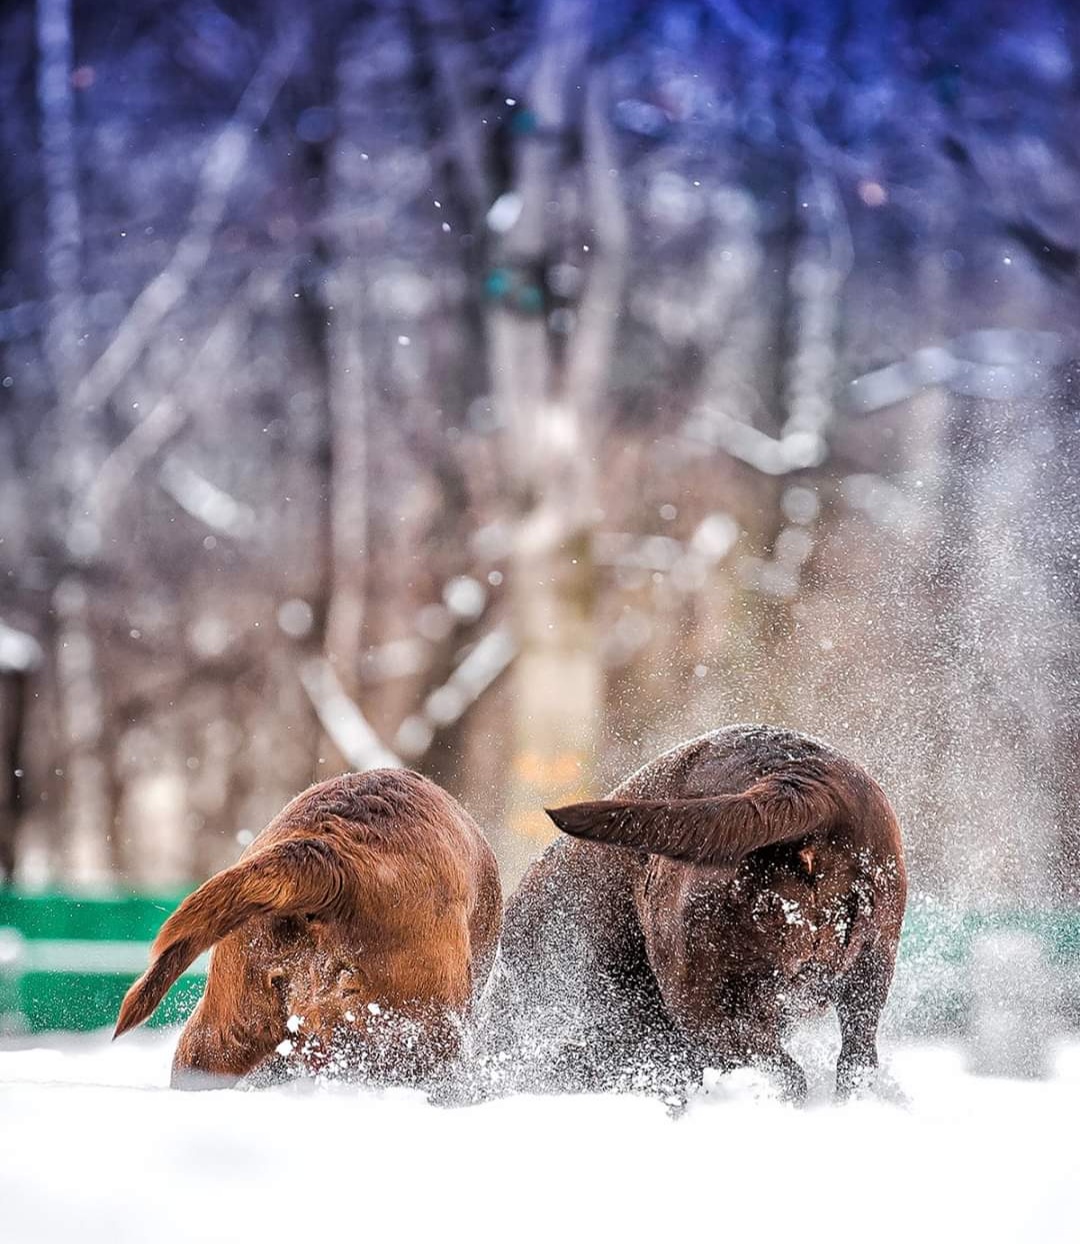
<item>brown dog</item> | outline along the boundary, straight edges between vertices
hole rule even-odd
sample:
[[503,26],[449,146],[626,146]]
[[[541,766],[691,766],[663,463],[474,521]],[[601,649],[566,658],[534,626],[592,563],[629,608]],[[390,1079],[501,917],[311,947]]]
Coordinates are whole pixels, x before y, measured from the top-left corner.
[[585,841],[559,840],[532,867],[506,908],[499,996],[521,1044],[539,1046],[550,1063],[556,1034],[562,1082],[593,1086],[642,1084],[642,1065],[648,1062],[665,1092],[700,1075],[703,1068],[758,1064],[776,1073],[793,1099],[806,1095],[805,1075],[780,1044],[790,1021],[809,1008],[835,1004],[843,1037],[836,1078],[841,1095],[874,1077],[877,1023],[891,982],[907,889],[899,827],[883,791],[860,767],[820,742],[789,730],[735,725],[687,742],[644,766],[604,800],[561,808],[549,814],[562,831]]
[[448,1069],[459,1055],[463,1024],[490,972],[500,931],[501,895],[495,856],[474,822],[450,795],[420,775],[404,770],[377,770],[339,777],[312,787],[288,804],[245,851],[238,863],[202,884],[166,921],[153,945],[151,965],[125,996],[115,1031],[118,1036],[147,1019],[185,968],[205,949],[214,946],[205,993],[182,1032],[173,1065],[173,1086],[232,1083],[261,1065],[277,1050],[296,1053],[310,1068],[332,1067],[375,1079],[417,1083]]

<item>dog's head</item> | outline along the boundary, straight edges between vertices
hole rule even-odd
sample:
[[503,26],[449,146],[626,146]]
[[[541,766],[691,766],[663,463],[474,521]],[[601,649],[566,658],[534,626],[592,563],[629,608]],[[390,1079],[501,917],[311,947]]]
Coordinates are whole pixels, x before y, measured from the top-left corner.
[[375,999],[378,991],[360,966],[360,954],[323,953],[313,946],[287,969],[276,969],[272,974],[283,1003],[285,1036],[276,1050],[296,1071],[339,1078],[369,1078],[387,1082],[411,1079],[455,1053],[460,1037],[460,1021],[450,1009],[430,1004],[407,1004],[397,1009]]
[[270,969],[269,980],[280,999],[281,1024],[285,1035],[277,1050],[280,1055],[313,1073],[334,1069],[356,1058],[370,1019],[381,1010],[359,967],[360,952],[348,956],[323,944],[325,936],[291,953],[287,964]]

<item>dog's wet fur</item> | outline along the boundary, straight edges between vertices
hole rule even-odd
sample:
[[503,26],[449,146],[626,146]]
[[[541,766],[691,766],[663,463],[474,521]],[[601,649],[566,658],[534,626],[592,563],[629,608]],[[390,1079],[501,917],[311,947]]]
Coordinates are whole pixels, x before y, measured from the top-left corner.
[[446,791],[414,772],[390,769],[342,776],[312,787],[288,804],[248,847],[236,865],[214,876],[186,899],[165,923],[153,945],[150,967],[125,996],[116,1028],[117,1037],[150,1017],[174,981],[201,952],[213,946],[205,993],[181,1032],[171,1079],[176,1087],[223,1087],[255,1072],[272,1079],[289,1066],[340,1073],[378,1083],[429,1084],[447,1076],[460,1060],[468,1024],[495,957],[501,918],[501,893],[495,856],[474,821]]
[[817,1008],[835,1006],[842,1035],[836,1086],[841,1097],[874,1083],[877,1065],[876,1031],[892,977],[906,899],[906,880],[899,826],[884,792],[862,768],[823,743],[794,731],[758,726],[732,726],[684,743],[642,767],[604,799],[554,810],[549,815],[564,833],[530,869],[506,907],[500,967],[489,1024],[497,1043],[516,1042],[525,1083],[553,1089],[649,1086],[679,1101],[699,1083],[704,1069],[757,1065],[775,1078],[785,1096],[798,1101],[807,1093],[804,1071],[784,1049],[783,1038],[793,1020]]
[[174,1060],[173,1083],[179,1088],[277,1082],[299,1072],[425,1087],[441,1102],[473,1101],[510,1091],[649,1090],[681,1109],[709,1068],[760,1067],[792,1101],[806,1096],[806,1075],[782,1045],[791,1023],[814,1009],[835,1006],[842,1039],[835,1080],[841,1097],[875,1084],[878,1024],[892,976],[907,897],[900,829],[885,794],[863,769],[825,744],[792,730],[734,725],[684,743],[642,767],[604,799],[553,810],[549,815],[564,834],[531,866],[506,908],[498,957],[501,900],[495,856],[468,814],[436,784],[406,770],[381,770],[324,781],[290,802],[235,864],[200,887],[168,919],[155,942],[150,966],[123,1001],[117,1036],[148,1018],[173,982],[201,951],[214,946],[205,994],[183,1030]]

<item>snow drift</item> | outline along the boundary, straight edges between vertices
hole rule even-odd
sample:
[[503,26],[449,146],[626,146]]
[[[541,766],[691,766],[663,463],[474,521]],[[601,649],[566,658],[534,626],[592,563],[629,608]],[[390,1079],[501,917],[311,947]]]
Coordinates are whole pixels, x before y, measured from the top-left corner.
[[408,1092],[374,1093],[315,1081],[275,1090],[184,1094],[166,1091],[174,1034],[148,1034],[114,1047],[102,1037],[57,1039],[49,1046],[0,1047],[0,1232],[8,1244],[253,1241],[560,1239],[820,1241],[873,1240],[1073,1241],[1080,1180],[1080,1043],[1060,1047],[1049,1081],[980,1080],[966,1073],[960,1052],[941,1046],[900,1046],[887,1061],[911,1103],[904,1107],[864,1101],[838,1107],[827,1102],[831,1036],[806,1037],[798,1055],[814,1072],[818,1103],[799,1109],[775,1101],[765,1083],[749,1072],[716,1079],[680,1120],[670,1119],[660,1101],[633,1097],[513,1097],[463,1109],[441,1109]]

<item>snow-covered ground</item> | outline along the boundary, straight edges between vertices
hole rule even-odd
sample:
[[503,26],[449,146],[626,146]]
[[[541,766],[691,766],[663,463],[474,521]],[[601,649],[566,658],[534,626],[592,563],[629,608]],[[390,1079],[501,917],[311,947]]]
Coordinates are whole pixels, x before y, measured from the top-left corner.
[[[966,1074],[962,1052],[943,1046],[903,1046],[889,1052],[891,1071],[911,1101],[906,1107],[869,1102],[796,1108],[776,1102],[752,1074],[727,1077],[676,1121],[655,1101],[623,1097],[517,1097],[461,1109],[439,1109],[404,1091],[379,1096],[352,1088],[315,1084],[260,1091],[177,1093],[165,1089],[174,1034],[140,1034],[111,1046],[103,1036],[0,1047],[0,1237],[6,1244],[288,1241],[553,1240],[812,1242],[1078,1241],[1080,1233],[1080,1043],[1059,1047],[1053,1079],[1041,1082],[982,1079]],[[808,1046],[799,1052],[823,1091],[829,1050]]]

